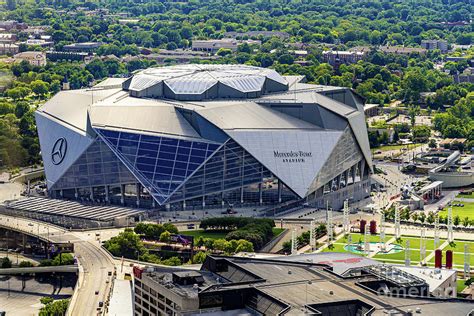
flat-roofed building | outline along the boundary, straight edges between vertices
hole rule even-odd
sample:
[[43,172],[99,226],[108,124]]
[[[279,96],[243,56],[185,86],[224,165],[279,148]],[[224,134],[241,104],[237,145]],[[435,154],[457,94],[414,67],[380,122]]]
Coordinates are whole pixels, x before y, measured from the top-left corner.
[[13,43],[17,41],[17,37],[16,34],[6,33],[0,33],[0,44],[5,43]]
[[63,46],[63,50],[65,51],[72,52],[92,52],[96,50],[101,46],[102,46],[102,43],[98,42],[85,42],[81,43],[75,43]]
[[26,51],[28,52],[23,52],[16,54],[13,56],[15,60],[16,61],[20,61],[24,60],[28,61],[31,65],[36,66],[45,66],[47,62],[46,55],[44,52],[32,51]]
[[[472,303],[467,300],[460,300],[450,297],[441,299],[430,297],[440,286],[433,280],[429,280],[416,271],[378,263],[370,259],[347,253],[319,253],[302,255],[261,258],[218,256],[208,255],[200,270],[192,270],[179,267],[134,267],[134,316],[165,315],[207,315],[211,316],[252,315],[315,315],[384,315],[396,310],[398,315],[409,315],[415,312],[425,315],[468,315],[472,310]],[[452,272],[447,278],[452,284]],[[431,286],[436,289],[431,292]]]
[[251,45],[261,45],[261,41],[257,40],[238,40],[230,38],[224,38],[226,39],[210,40],[192,40],[192,50],[197,51],[203,51],[211,53],[215,53],[221,48],[225,49],[229,49],[233,51],[237,51],[238,46],[245,43]]
[[323,51],[323,60],[327,63],[334,67],[338,67],[342,64],[350,64],[358,62],[359,60],[363,60],[367,55],[367,52],[363,51]]
[[433,50],[437,49],[441,51],[442,53],[446,53],[448,50],[448,42],[445,40],[422,40],[421,45],[421,47],[426,49],[429,50]]
[[19,51],[19,46],[15,44],[9,43],[0,43],[0,55],[13,55],[18,53]]

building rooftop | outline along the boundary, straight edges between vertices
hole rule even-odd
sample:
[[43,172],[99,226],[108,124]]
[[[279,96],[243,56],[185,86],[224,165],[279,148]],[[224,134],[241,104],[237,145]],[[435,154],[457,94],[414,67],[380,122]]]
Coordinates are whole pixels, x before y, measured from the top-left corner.
[[[221,293],[233,293],[243,303],[234,305],[233,308],[254,310],[263,314],[276,315],[285,311],[285,315],[301,315],[308,308],[336,315],[336,310],[345,312],[345,315],[356,315],[357,311],[362,312],[371,310],[374,315],[383,315],[393,311],[402,314],[419,308],[422,314],[434,314],[450,313],[454,315],[467,315],[473,308],[469,301],[460,299],[436,299],[428,297],[428,286],[424,278],[393,266],[378,264],[372,266],[372,260],[349,254],[343,258],[336,252],[326,254],[312,254],[313,263],[309,261],[309,257],[304,255],[269,258],[227,257],[208,257],[201,268],[207,286],[187,286],[183,288],[178,284],[172,283],[177,293],[202,298],[226,295]],[[169,281],[172,274],[168,268],[157,268],[153,274],[162,285]],[[354,271],[347,275],[340,275],[334,271],[337,265],[315,263],[315,261],[333,263],[344,261],[345,267]],[[414,288],[419,295],[390,294],[406,288]],[[205,300],[200,302],[200,308],[206,311]],[[220,306],[223,310],[232,308]],[[241,297],[250,297],[247,301]]]
[[196,100],[260,96],[262,94],[273,92],[279,92],[288,90],[288,82],[274,70],[243,65],[202,65],[192,64],[190,65],[184,65],[156,68],[150,68],[137,73],[123,84],[123,88],[128,91],[132,96],[141,97],[166,97],[170,99],[183,100]]

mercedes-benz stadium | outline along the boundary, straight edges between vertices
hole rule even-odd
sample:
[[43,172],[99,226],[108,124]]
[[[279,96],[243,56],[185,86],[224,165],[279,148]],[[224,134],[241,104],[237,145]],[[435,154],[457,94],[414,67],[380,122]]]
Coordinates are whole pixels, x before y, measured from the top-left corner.
[[302,203],[318,207],[340,208],[346,199],[357,201],[369,196],[372,165],[363,108],[364,100],[349,88],[306,84],[301,76],[282,76],[274,70],[242,65],[179,65],[166,67],[151,68],[137,72],[128,79],[110,78],[89,89],[61,91],[36,111],[36,119],[49,196],[55,198],[167,210],[187,210],[234,207],[269,207]]

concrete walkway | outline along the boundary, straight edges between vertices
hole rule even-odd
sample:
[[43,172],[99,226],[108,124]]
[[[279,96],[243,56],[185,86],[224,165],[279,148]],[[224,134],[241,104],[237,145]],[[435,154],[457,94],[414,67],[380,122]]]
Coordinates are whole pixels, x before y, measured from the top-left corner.
[[[385,244],[390,244],[395,242],[397,240],[395,239],[397,238],[393,237],[391,238],[385,242],[387,243]],[[377,255],[377,252],[372,252],[366,257],[370,258],[375,257],[373,256]]]

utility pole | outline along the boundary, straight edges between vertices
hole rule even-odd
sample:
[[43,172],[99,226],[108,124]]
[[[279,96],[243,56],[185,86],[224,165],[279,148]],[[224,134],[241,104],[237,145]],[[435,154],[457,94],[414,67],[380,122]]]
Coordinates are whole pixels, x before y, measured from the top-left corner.
[[464,279],[468,279],[470,276],[470,256],[469,245],[466,243],[464,246]]
[[437,213],[435,217],[434,228],[434,250],[435,250],[439,247],[440,243],[440,239],[439,222],[439,216]]
[[454,241],[453,230],[453,224],[452,209],[452,205],[450,204],[448,208],[448,215],[447,222],[448,234],[447,239],[448,237],[448,242],[452,242]]
[[425,264],[426,252],[426,240],[425,236],[426,232],[424,226],[420,231],[420,262],[423,266]]
[[397,239],[401,237],[400,219],[400,210],[399,206],[395,206],[395,235]]
[[332,244],[331,243],[333,240],[334,233],[333,230],[332,215],[332,211],[329,207],[327,202],[327,227],[328,239],[327,237],[328,244]]
[[296,255],[297,253],[297,242],[298,244],[296,233],[296,229],[294,229],[292,230],[291,243],[291,255]]
[[411,257],[410,242],[409,240],[406,241],[405,254],[405,266],[410,266]]
[[385,239],[385,216],[384,212],[382,212],[380,222],[380,239],[381,249],[384,253],[386,248]]
[[344,202],[343,215],[343,226],[344,234],[346,234],[350,232],[350,228],[349,213],[349,208],[348,201],[347,198]]

